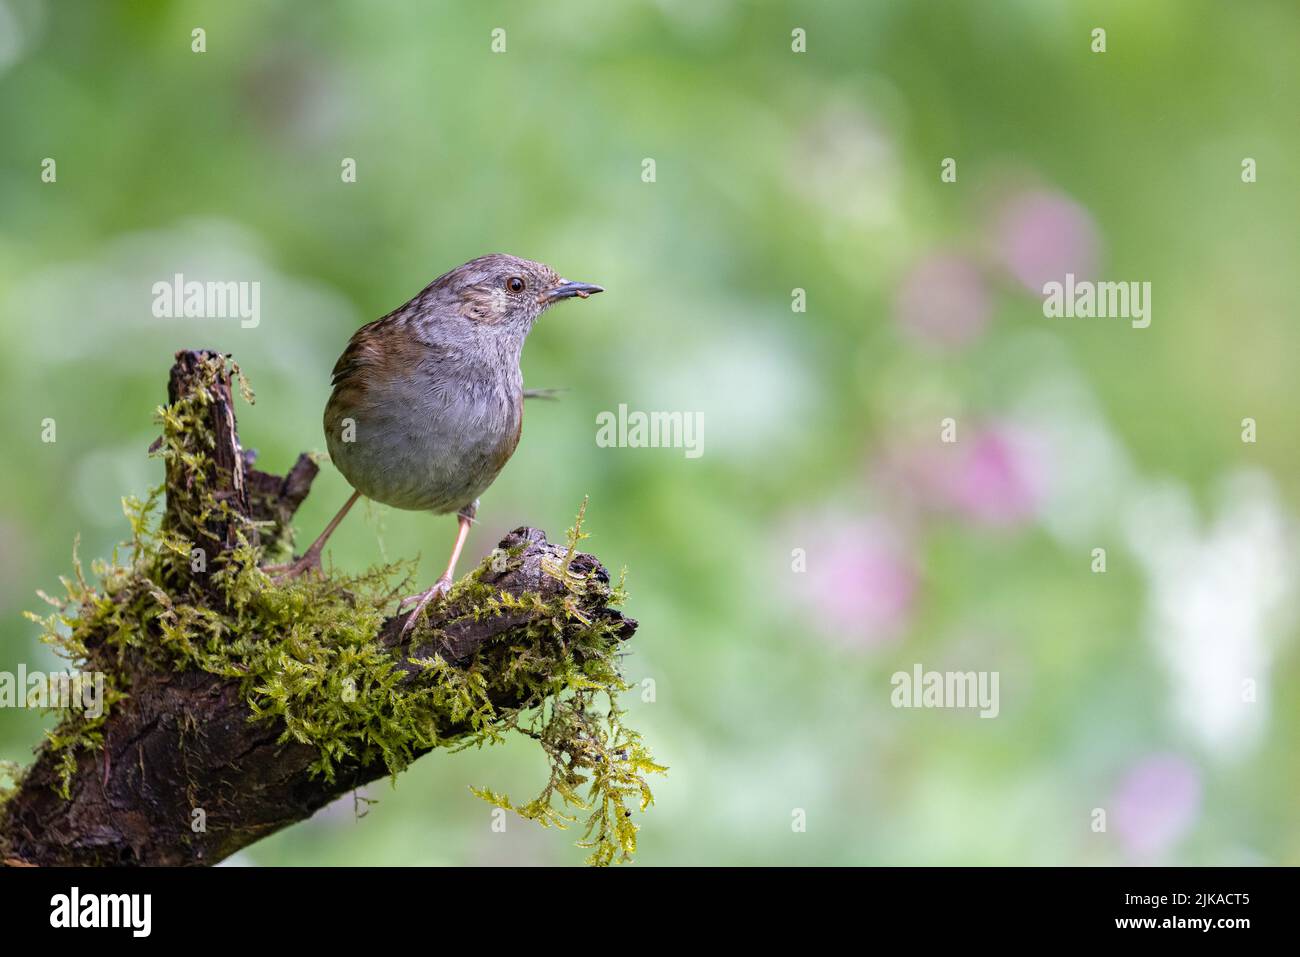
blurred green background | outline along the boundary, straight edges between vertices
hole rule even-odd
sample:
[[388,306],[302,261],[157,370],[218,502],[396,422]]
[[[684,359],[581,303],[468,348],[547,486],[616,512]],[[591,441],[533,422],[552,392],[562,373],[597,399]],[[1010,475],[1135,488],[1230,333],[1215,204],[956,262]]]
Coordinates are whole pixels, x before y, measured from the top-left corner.
[[[355,327],[398,306],[442,271],[489,250],[536,258],[609,291],[546,315],[524,349],[526,384],[570,389],[558,403],[530,403],[521,448],[483,502],[468,559],[525,522],[559,537],[587,494],[591,552],[629,574],[629,612],[642,622],[626,661],[632,722],[671,771],[642,822],[640,861],[649,864],[1300,863],[1296,592],[1300,430],[1296,404],[1300,17],[1294,2],[697,2],[64,3],[0,0],[0,670],[59,666],[21,615],[67,571],[75,535],[87,560],[127,536],[119,500],[159,482],[161,464],[146,457],[173,350],[207,346],[233,352],[258,393],[239,423],[262,468],[283,472],[300,450],[324,450],[320,421],[332,363]],[[512,818],[502,835],[467,784],[530,797],[545,775],[541,753],[524,740],[479,752],[424,757],[358,819],[349,800],[238,855],[242,864],[580,863],[574,839]],[[348,569],[419,553],[421,579],[438,575],[455,521],[372,506],[355,511],[332,542],[333,562]],[[1040,285],[1064,275],[1152,283],[1152,324],[1043,318]],[[890,675],[914,667],[1000,673],[1000,715],[892,708]],[[192,279],[261,282],[261,322],[153,318],[151,286],[180,272]],[[597,447],[595,416],[618,407],[702,413],[705,453]],[[298,520],[300,542],[313,538],[349,491],[327,464]],[[49,716],[0,710],[0,758],[26,761]],[[957,182],[940,181],[943,159],[956,159]],[[357,182],[341,181],[343,158],[356,159]],[[206,30],[206,53],[191,52],[193,28]],[[1243,159],[1257,161],[1258,182],[1242,182]],[[1258,442],[1240,439],[1246,417],[1257,421]],[[958,442],[939,442],[949,416]]]

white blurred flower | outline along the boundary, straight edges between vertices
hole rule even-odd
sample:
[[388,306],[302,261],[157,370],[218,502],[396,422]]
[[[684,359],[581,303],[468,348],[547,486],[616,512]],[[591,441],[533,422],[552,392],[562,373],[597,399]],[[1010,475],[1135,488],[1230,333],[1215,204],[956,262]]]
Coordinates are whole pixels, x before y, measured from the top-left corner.
[[880,228],[898,220],[901,176],[901,166],[893,137],[875,115],[846,98],[832,103],[813,118],[796,139],[787,174],[794,189],[821,208],[821,213],[830,221],[842,221],[848,225],[867,229]]
[[[1296,609],[1297,540],[1295,522],[1279,502],[1272,480],[1260,472],[1237,473],[1222,484],[1215,519],[1202,530],[1189,491],[1173,484],[1148,489],[1135,499],[1128,510],[1126,526],[1129,544],[1142,563],[1149,582],[1148,629],[1173,684],[1173,705],[1177,719],[1220,758],[1244,755],[1259,737],[1268,715],[1267,693],[1272,662],[1282,639],[1294,621]],[[1255,700],[1249,700],[1247,689],[1253,687]]]
[[1013,417],[1035,433],[1044,445],[1046,458],[1052,465],[1052,481],[1045,487],[1046,497],[1040,514],[1044,526],[1057,540],[1072,548],[1097,545],[1123,502],[1124,490],[1134,486],[1133,468],[1127,451],[1101,413],[1095,395],[1072,368],[1062,363],[1043,364],[1044,377],[1031,385],[1017,401]]
[[688,351],[683,349],[681,337],[666,336],[655,340],[637,340],[623,367],[628,370],[625,396],[633,407],[697,411],[703,415],[703,448],[706,461],[715,456],[737,462],[767,462],[782,449],[805,441],[810,422],[819,422],[818,393],[800,342],[784,330],[755,323],[751,315],[718,309],[711,312],[709,321],[696,324]]

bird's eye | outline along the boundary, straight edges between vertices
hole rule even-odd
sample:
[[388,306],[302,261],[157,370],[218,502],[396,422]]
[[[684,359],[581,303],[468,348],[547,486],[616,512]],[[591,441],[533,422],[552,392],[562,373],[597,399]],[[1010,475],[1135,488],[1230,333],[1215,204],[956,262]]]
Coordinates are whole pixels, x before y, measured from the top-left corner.
[[525,282],[521,277],[513,276],[507,280],[506,285],[509,290],[514,293],[521,293],[525,288]]

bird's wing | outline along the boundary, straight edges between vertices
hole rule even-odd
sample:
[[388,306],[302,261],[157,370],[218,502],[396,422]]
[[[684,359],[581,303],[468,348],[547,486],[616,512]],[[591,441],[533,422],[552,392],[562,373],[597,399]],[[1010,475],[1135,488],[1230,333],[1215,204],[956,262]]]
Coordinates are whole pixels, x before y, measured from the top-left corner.
[[382,344],[385,334],[389,331],[383,327],[390,323],[390,317],[385,317],[362,326],[354,333],[332,370],[331,384],[336,387],[347,384],[356,376],[384,362]]
[[448,349],[422,339],[403,311],[399,311],[362,326],[353,335],[333,368],[331,384],[336,388],[360,387],[407,378],[416,372],[448,361],[451,355]]

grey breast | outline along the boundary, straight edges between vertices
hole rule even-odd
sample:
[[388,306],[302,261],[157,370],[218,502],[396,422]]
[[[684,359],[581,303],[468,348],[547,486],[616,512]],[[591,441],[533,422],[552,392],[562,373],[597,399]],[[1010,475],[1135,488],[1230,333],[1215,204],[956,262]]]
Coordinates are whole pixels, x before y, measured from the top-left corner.
[[496,478],[513,448],[520,424],[522,384],[517,373],[463,363],[419,363],[409,374],[389,383],[382,400],[357,413],[355,440],[350,444],[328,435],[332,459],[357,490],[370,498],[393,507],[441,513],[455,511],[473,502]]

